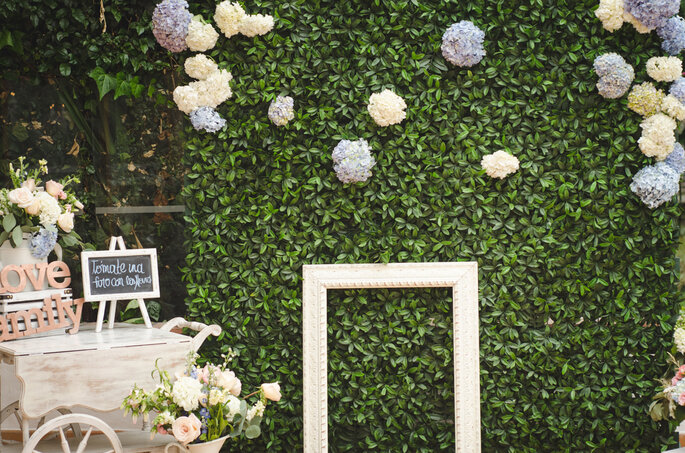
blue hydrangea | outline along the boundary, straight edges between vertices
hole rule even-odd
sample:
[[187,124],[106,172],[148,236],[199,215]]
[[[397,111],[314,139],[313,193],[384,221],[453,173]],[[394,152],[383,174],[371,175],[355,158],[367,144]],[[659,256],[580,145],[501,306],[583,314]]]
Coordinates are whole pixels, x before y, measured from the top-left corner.
[[685,173],[685,150],[680,143],[676,142],[673,151],[665,158],[663,162],[667,164],[679,174]]
[[681,77],[674,81],[671,85],[669,90],[669,94],[670,94],[677,98],[681,103],[685,103],[685,78]]
[[219,113],[212,108],[208,107],[201,107],[190,112],[190,119],[193,126],[198,131],[203,129],[208,132],[213,133],[218,131],[226,125],[226,120],[221,117]]
[[629,188],[651,209],[653,209],[670,200],[678,193],[680,175],[670,166],[664,162],[659,162],[654,165],[648,166],[642,169],[635,175]]
[[282,126],[286,124],[294,118],[294,101],[292,97],[288,96],[279,96],[271,102],[268,111],[268,118],[277,126]]
[[608,53],[597,57],[594,61],[594,69],[599,78],[596,85],[600,95],[606,98],[618,98],[624,95],[629,89],[634,78],[634,71],[631,65],[626,62],[620,54],[612,53]]
[[38,232],[33,234],[29,242],[29,249],[32,256],[37,259],[43,259],[47,257],[54,248],[57,242],[58,236],[57,231],[44,228],[40,228]]
[[668,19],[677,14],[678,14],[680,6],[680,0],[624,0],[624,10],[629,13],[634,17],[642,24],[646,27],[651,30],[665,25]]
[[340,141],[333,151],[332,156],[334,163],[334,169],[339,180],[344,183],[353,183],[366,181],[372,174],[371,169],[376,163],[370,152],[370,148],[366,140],[360,139],[355,141],[345,140]]
[[156,6],[152,16],[153,30],[153,34],[160,45],[168,50],[172,52],[181,52],[187,48],[186,39],[188,31],[188,26],[192,19],[192,16],[188,10],[188,3],[184,0],[164,0]]
[[663,50],[669,54],[674,56],[679,54],[685,47],[685,19],[679,16],[672,16],[665,24],[665,25],[657,29],[658,36],[663,40],[662,45]]
[[484,32],[481,30],[470,21],[461,21],[451,25],[443,35],[441,48],[444,58],[454,65],[464,67],[470,67],[480,62],[486,54],[483,46]]

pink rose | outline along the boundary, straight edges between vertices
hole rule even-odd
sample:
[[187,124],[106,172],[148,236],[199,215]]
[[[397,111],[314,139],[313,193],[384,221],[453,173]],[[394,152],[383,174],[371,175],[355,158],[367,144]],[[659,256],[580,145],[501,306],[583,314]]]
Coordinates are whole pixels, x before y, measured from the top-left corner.
[[50,194],[52,196],[56,198],[58,198],[64,187],[63,185],[53,180],[49,180],[51,181],[46,182],[45,187],[46,192]]
[[685,406],[685,393],[681,393],[678,398],[678,404],[682,406]]
[[183,416],[178,418],[173,422],[171,430],[175,438],[184,446],[198,438],[200,436],[201,422],[194,414],[187,417]]
[[34,197],[31,191],[27,188],[21,187],[23,188],[18,188],[11,191],[8,194],[9,201],[14,204],[21,208],[28,208],[33,202]]
[[164,429],[163,425],[158,425],[157,428],[157,433],[164,435],[168,434],[168,432]]
[[32,178],[30,178],[23,182],[21,186],[22,188],[26,188],[32,192],[34,192],[36,189],[36,184],[34,179]]
[[34,198],[30,206],[26,207],[25,209],[26,213],[30,215],[35,216],[39,215],[41,208],[41,204],[39,199],[35,198]]
[[67,233],[71,232],[74,226],[74,213],[69,212],[62,214],[58,217],[57,224],[63,231]]
[[681,374],[685,374],[685,365],[681,365],[678,370]]
[[198,370],[198,380],[207,384],[209,383],[209,370],[208,365],[204,365],[206,366],[200,370]]
[[280,385],[276,382],[274,383],[265,383],[261,385],[262,392],[267,399],[273,401],[279,401],[281,398]]

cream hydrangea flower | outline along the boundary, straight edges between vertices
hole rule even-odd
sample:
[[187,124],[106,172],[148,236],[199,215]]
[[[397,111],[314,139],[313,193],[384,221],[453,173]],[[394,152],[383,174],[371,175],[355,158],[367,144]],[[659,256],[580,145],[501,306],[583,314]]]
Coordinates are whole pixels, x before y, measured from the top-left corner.
[[199,80],[205,80],[212,74],[218,70],[218,65],[204,54],[199,54],[187,59],[184,64],[184,69],[189,76]]
[[664,96],[664,92],[661,90],[657,90],[651,82],[643,82],[642,84],[634,85],[628,96],[628,108],[645,117],[653,115],[659,110],[659,107]]
[[215,45],[219,35],[211,24],[203,23],[199,16],[194,16],[188,27],[188,33],[186,37],[186,43],[191,51],[202,52],[212,49]]
[[676,328],[674,332],[674,342],[678,351],[681,353],[685,353],[685,329],[683,328]]
[[199,104],[200,107],[205,106],[214,108],[228,99],[233,95],[229,83],[232,79],[231,73],[224,69],[211,73],[204,81],[192,82],[189,85],[193,87],[198,94]]
[[35,196],[40,202],[40,211],[39,222],[45,227],[55,225],[59,217],[62,213],[59,203],[55,198],[46,192],[38,192]]
[[642,129],[642,135],[638,142],[639,147],[644,154],[649,157],[654,157],[658,160],[663,160],[672,152],[675,144],[675,137],[676,121],[661,112],[644,119],[640,125]]
[[660,108],[661,112],[662,112],[679,121],[685,120],[685,105],[678,100],[675,96],[668,94],[670,95],[665,96],[661,103]]
[[599,6],[595,13],[596,17],[601,21],[604,28],[609,32],[613,32],[621,28],[624,21],[623,17],[624,13],[623,0],[600,0]]
[[190,114],[194,110],[200,107],[198,93],[194,87],[190,86],[177,86],[173,92],[173,98],[179,109],[186,114]]
[[274,25],[274,20],[272,16],[268,15],[257,14],[255,15],[246,15],[239,25],[239,32],[248,37],[252,37],[265,34],[272,30]]
[[375,93],[370,96],[368,107],[369,114],[379,126],[387,126],[399,123],[405,119],[406,113],[404,110],[407,106],[404,100],[399,96],[390,90],[386,89],[380,93]]
[[515,172],[519,169],[519,160],[514,156],[504,151],[500,150],[494,153],[483,156],[481,161],[481,165],[486,171],[486,172],[490,177],[503,179],[506,176]]
[[199,400],[202,393],[202,383],[192,377],[184,376],[174,382],[172,390],[172,397],[174,402],[186,411],[191,411],[197,409],[199,405]]
[[671,82],[681,77],[683,70],[682,62],[679,58],[672,56],[667,57],[653,57],[648,60],[646,66],[647,72],[650,77],[657,81],[664,82]]
[[240,25],[247,15],[241,5],[236,2],[235,3],[225,0],[217,5],[215,12],[214,19],[223,34],[228,38],[229,38],[239,33]]

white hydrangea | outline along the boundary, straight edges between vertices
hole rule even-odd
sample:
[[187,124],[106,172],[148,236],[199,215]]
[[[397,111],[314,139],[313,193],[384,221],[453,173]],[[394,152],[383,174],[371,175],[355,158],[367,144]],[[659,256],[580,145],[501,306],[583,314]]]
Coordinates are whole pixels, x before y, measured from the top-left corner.
[[386,89],[380,93],[375,93],[370,96],[369,103],[367,107],[370,115],[379,126],[387,126],[399,123],[405,119],[406,113],[404,110],[407,106],[404,100],[399,96],[390,90]]
[[205,80],[212,74],[218,70],[218,65],[204,54],[199,54],[185,60],[184,66],[185,72],[191,77],[200,80]]
[[626,11],[624,11],[623,16],[623,20],[633,25],[633,26],[639,33],[644,34],[649,33],[653,30],[646,26],[636,19],[633,15]]
[[676,328],[674,332],[674,342],[678,351],[681,353],[685,353],[685,329],[683,328]]
[[200,107],[204,106],[214,108],[231,97],[232,93],[229,82],[233,79],[231,73],[224,69],[211,73],[204,81],[192,82],[189,85],[193,87],[198,94],[198,101]]
[[57,200],[53,196],[46,192],[37,192],[35,196],[40,202],[40,210],[39,221],[44,227],[53,226],[55,225],[59,217],[62,213],[61,208]]
[[186,114],[190,114],[194,110],[200,107],[199,102],[199,97],[197,91],[193,87],[189,86],[179,86],[174,89],[173,94],[173,98],[179,109]]
[[623,0],[600,0],[599,6],[595,13],[596,17],[601,21],[604,28],[609,32],[613,32],[621,28],[624,21],[623,17],[624,11]]
[[272,30],[274,25],[274,20],[272,16],[268,15],[257,14],[255,15],[247,15],[242,21],[239,26],[239,32],[248,37],[252,37],[265,34]]
[[223,34],[228,38],[229,38],[239,33],[240,25],[247,15],[241,5],[236,2],[235,3],[225,0],[217,5],[215,12],[214,19]]
[[490,177],[502,179],[508,175],[515,172],[519,169],[519,160],[514,156],[504,151],[500,150],[494,153],[483,156],[481,161],[481,165],[486,171],[486,172]]
[[642,129],[642,135],[638,142],[639,147],[644,154],[649,157],[654,157],[658,160],[663,160],[672,152],[675,144],[675,136],[674,131],[676,128],[676,121],[662,113],[658,113],[645,119],[640,125]]
[[646,66],[647,72],[650,77],[657,81],[664,82],[672,82],[681,77],[683,70],[682,62],[679,58],[672,56],[666,57],[653,57],[648,60]]
[[228,406],[229,413],[229,417],[233,417],[233,416],[239,412],[240,412],[241,400],[233,395],[229,395],[226,404],[227,408]]
[[186,411],[191,411],[197,409],[199,405],[199,400],[202,394],[202,383],[191,377],[183,376],[173,384],[172,393],[173,402],[182,407]]
[[660,111],[679,121],[685,120],[685,105],[678,100],[675,96],[669,94],[663,98],[660,107]]
[[215,45],[219,35],[211,24],[203,23],[200,17],[194,16],[188,27],[188,33],[186,37],[186,44],[191,51],[202,52],[212,49]]

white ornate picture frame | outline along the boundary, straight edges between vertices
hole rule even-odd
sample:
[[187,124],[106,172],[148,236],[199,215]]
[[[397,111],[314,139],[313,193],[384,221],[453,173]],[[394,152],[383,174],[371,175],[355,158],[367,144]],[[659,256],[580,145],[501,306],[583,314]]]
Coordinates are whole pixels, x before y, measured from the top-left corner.
[[481,452],[480,428],[479,341],[478,318],[478,271],[476,262],[444,263],[340,264],[303,266],[303,361],[304,453],[322,453],[328,451],[327,332],[327,289],[453,287],[453,293],[454,424],[457,453]]

